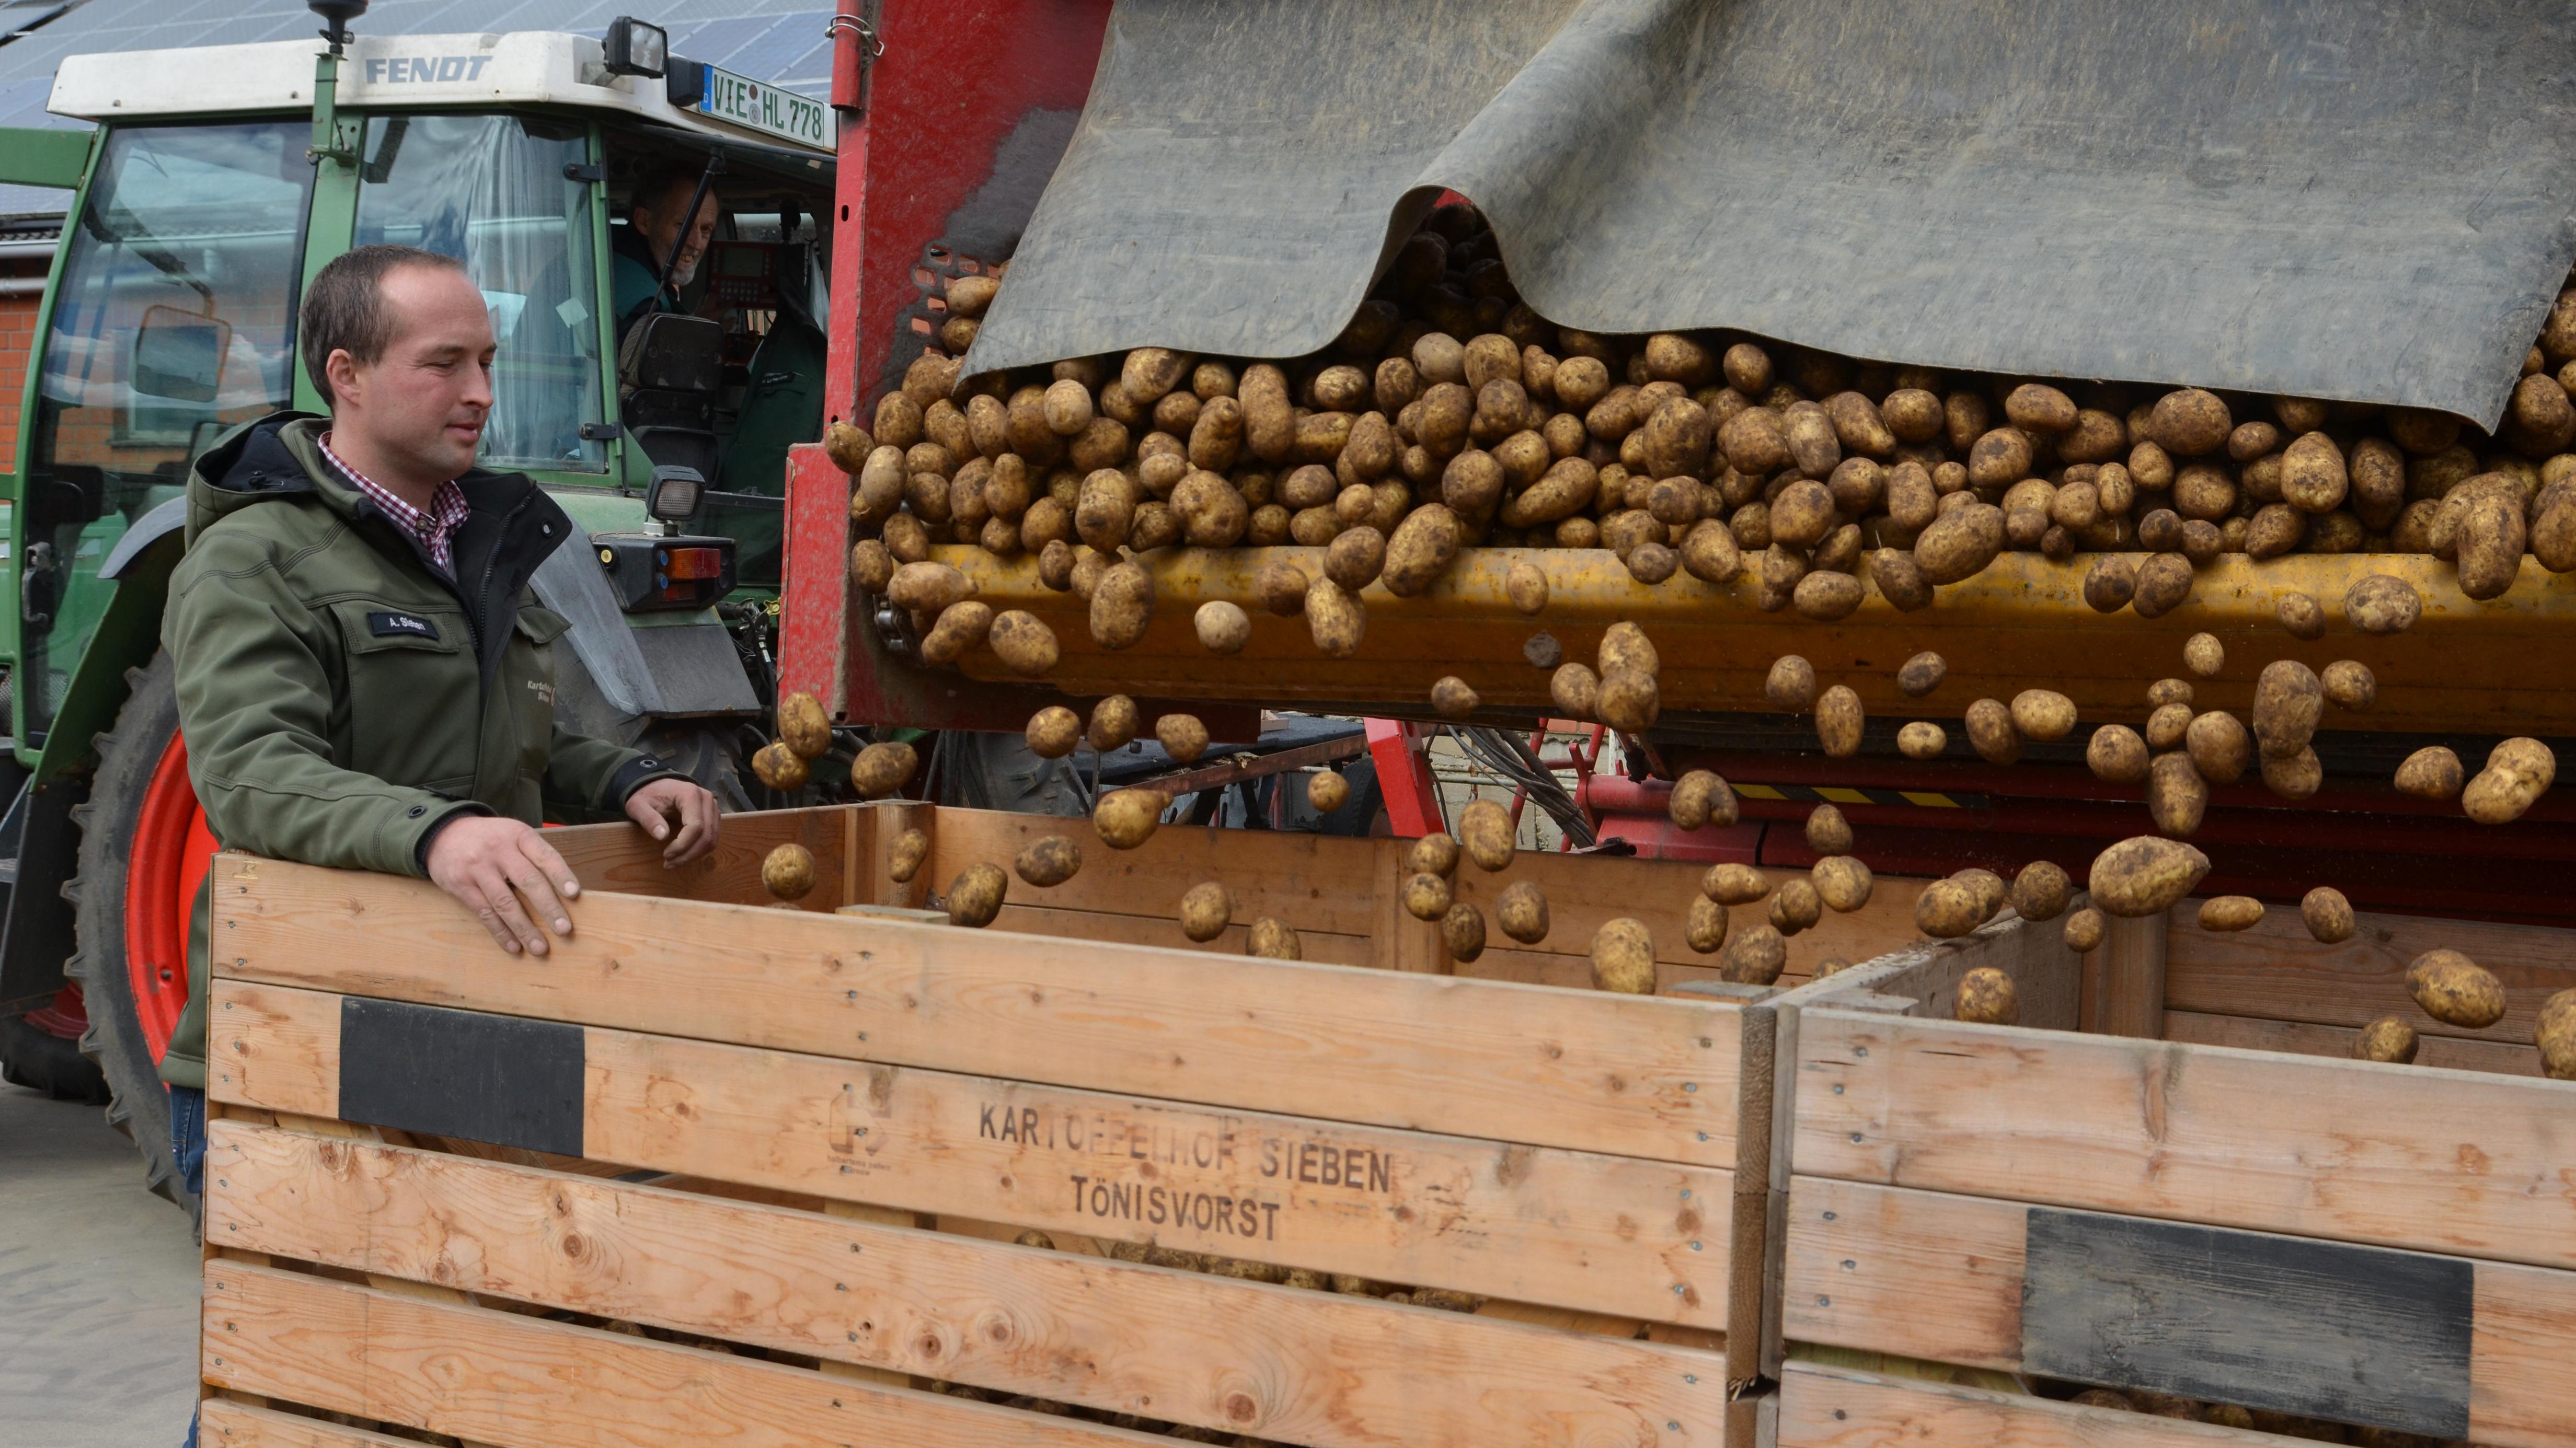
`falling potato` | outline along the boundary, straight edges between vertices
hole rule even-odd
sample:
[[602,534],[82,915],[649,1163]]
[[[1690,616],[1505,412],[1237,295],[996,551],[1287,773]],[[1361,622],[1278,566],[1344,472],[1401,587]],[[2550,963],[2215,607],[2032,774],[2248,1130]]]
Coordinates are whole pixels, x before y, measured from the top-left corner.
[[1600,675],[1593,706],[1594,717],[1602,724],[1626,734],[1641,734],[1652,727],[1659,715],[1660,707],[1659,687],[1653,675],[1632,668],[1614,668]]
[[1445,832],[1434,832],[1418,838],[1407,852],[1405,866],[1407,874],[1426,873],[1446,878],[1454,874],[1460,853],[1457,841]]
[[1034,754],[1043,759],[1060,759],[1072,754],[1082,741],[1083,731],[1081,720],[1071,709],[1059,704],[1040,709],[1031,718],[1025,730],[1026,743]]
[[1774,706],[1791,713],[1802,713],[1812,707],[1817,697],[1817,677],[1813,666],[1802,656],[1788,655],[1776,660],[1766,680],[1766,696]]
[[2352,1055],[2354,1059],[2395,1064],[2412,1064],[2418,1055],[2419,1037],[2414,1028],[2396,1017],[2384,1017],[2364,1027],[2354,1041]]
[[1685,942],[1692,951],[1701,954],[1713,954],[1724,945],[1728,934],[1729,920],[1727,908],[1702,896],[1693,897],[1686,917]]
[[930,841],[925,831],[915,828],[905,830],[895,841],[889,852],[889,873],[895,883],[910,883],[929,855]]
[[1154,725],[1157,740],[1176,763],[1187,765],[1195,762],[1205,754],[1210,742],[1208,732],[1203,722],[1193,715],[1170,712],[1159,717]]
[[1131,849],[1142,845],[1154,832],[1170,800],[1158,791],[1144,788],[1126,788],[1107,793],[1100,798],[1093,812],[1095,831],[1104,842],[1115,849]]
[[1532,562],[1520,561],[1511,565],[1505,576],[1505,593],[1516,610],[1526,616],[1533,616],[1543,611],[1548,605],[1550,590],[1546,573]]
[[1255,957],[1289,960],[1301,960],[1300,943],[1296,931],[1283,922],[1271,917],[1260,917],[1254,922],[1247,933],[1246,954]]
[[800,691],[787,694],[779,700],[776,713],[780,742],[799,757],[809,761],[827,752],[832,742],[831,722],[817,698],[812,694]]
[[1936,724],[1924,721],[1914,721],[1906,724],[1899,730],[1896,741],[1899,752],[1909,759],[1921,761],[1937,758],[1946,751],[1948,740],[1947,732]]
[[2000,766],[2016,763],[2021,756],[2022,742],[2020,734],[2013,722],[2009,708],[2000,701],[1988,698],[1975,701],[1966,710],[1963,722],[1973,748],[1987,763]]
[[2407,969],[2404,982],[2420,1008],[2439,1021],[2471,1029],[2483,1029],[2501,1020],[2508,1006],[2501,981],[2461,953],[2450,949],[2435,949],[2418,956]]
[[1974,887],[1955,879],[1943,879],[1928,883],[1918,896],[1915,917],[1918,930],[1936,939],[1952,939],[1969,934],[1984,922],[1982,903]]
[[1349,798],[1350,788],[1347,780],[1341,773],[1329,768],[1317,769],[1307,778],[1307,803],[1319,814],[1330,814],[1342,808]]
[[1946,676],[1946,661],[1937,652],[1923,651],[1909,658],[1899,669],[1897,679],[1899,690],[1909,697],[1923,697],[1934,691]]
[[862,798],[873,799],[892,795],[911,779],[917,766],[918,756],[911,745],[903,743],[876,743],[862,749],[852,764],[851,783]]
[[791,842],[778,845],[764,859],[761,870],[762,883],[771,895],[782,901],[799,901],[811,892],[816,882],[815,858],[805,846]]
[[2100,946],[2107,932],[2107,920],[2101,911],[2087,907],[2068,916],[2062,931],[2062,941],[2069,950],[2079,953],[2090,952]]
[[1003,906],[1007,894],[1008,878],[1001,868],[988,862],[980,862],[969,866],[952,881],[946,901],[951,923],[979,929],[990,924]]
[[1550,680],[1551,701],[1561,717],[1589,722],[1594,718],[1600,686],[1599,678],[1590,667],[1576,661],[1567,661],[1555,667]]
[[2051,690],[2031,689],[2018,693],[2007,708],[2014,728],[2025,738],[2048,742],[2064,738],[2072,731],[2077,721],[2077,707],[2068,696]]
[[1740,805],[1731,788],[1723,778],[1710,771],[1694,770],[1686,773],[1675,784],[1668,802],[1668,817],[1678,829],[1695,830],[1708,826],[1733,826],[1739,819]]
[[2116,843],[2098,854],[2089,871],[2089,887],[2096,906],[2111,915],[2141,917],[2163,913],[2190,893],[2211,866],[2202,851],[2180,841],[2152,836],[2138,836]]
[[1493,800],[1476,800],[1468,804],[1458,817],[1459,839],[1466,856],[1479,867],[1490,872],[1504,869],[1511,863],[1515,848],[1515,829],[1509,811]]
[[1481,701],[1475,690],[1456,676],[1444,676],[1432,685],[1430,697],[1435,711],[1445,718],[1459,720],[1471,717],[1480,706]]
[[2087,747],[2087,766],[2096,778],[2109,783],[2135,783],[2146,778],[2152,769],[2149,745],[2137,732],[2123,725],[2103,725],[2095,731]]
[[1132,698],[1122,694],[1106,696],[1095,704],[1086,737],[1096,752],[1104,754],[1123,747],[1137,737],[1142,723],[1140,710]]
[[2064,869],[2050,861],[2040,860],[2027,863],[2016,875],[2007,898],[2019,917],[2040,923],[2055,918],[2067,908],[2072,896],[2071,880]]
[[1847,854],[1835,854],[1818,860],[1809,872],[1813,888],[1825,905],[1839,913],[1848,913],[1863,908],[1868,902],[1874,890],[1874,877],[1865,862]]
[[804,787],[810,778],[810,765],[782,740],[764,746],[753,755],[752,764],[754,775],[766,789],[781,793],[792,793]]
[[1823,904],[1820,894],[1809,878],[1793,878],[1783,882],[1774,894],[1768,912],[1769,923],[1786,939],[1814,926],[1822,917]]
[[1247,612],[1237,604],[1224,600],[1211,600],[1197,608],[1193,619],[1197,635],[1204,647],[1218,655],[1235,655],[1249,643],[1252,622]]
[[1777,981],[1786,964],[1786,943],[1779,931],[1769,923],[1758,923],[1735,935],[1727,945],[1720,959],[1721,979],[1731,983],[1768,986]]
[[1014,870],[1027,884],[1039,887],[1053,887],[1073,878],[1082,867],[1082,853],[1077,843],[1066,836],[1050,835],[1032,842],[1019,853],[1014,862]]
[[2555,992],[2542,1005],[2536,1021],[2534,1043],[2540,1054],[2544,1077],[2556,1080],[2576,1080],[2576,987]]
[[1486,929],[1482,914],[1471,904],[1462,901],[1453,903],[1440,918],[1440,931],[1445,948],[1453,961],[1461,963],[1472,962],[1480,956],[1486,946]]
[[1718,903],[1731,906],[1754,903],[1770,892],[1769,881],[1759,870],[1747,864],[1729,862],[1714,865],[1704,874],[1701,886],[1703,895]]
[[2320,886],[2308,892],[2301,902],[2302,920],[2312,937],[2321,943],[2334,944],[2350,939],[2356,931],[2357,923],[2351,904],[2339,890]]
[[1865,710],[1856,692],[1846,686],[1836,685],[1824,691],[1814,704],[1814,712],[1819,740],[1824,753],[1833,758],[1850,758],[1859,751],[1865,730]]
[[2215,635],[2201,631],[2192,635],[2184,644],[2184,660],[2190,672],[2201,678],[2214,678],[2224,667],[2225,653],[2222,643]]
[[2260,901],[2248,896],[2228,895],[2205,900],[2198,914],[2201,929],[2219,932],[2232,932],[2246,930],[2259,923],[2265,915],[2265,908]]
[[2481,824],[2505,824],[2521,817],[2554,783],[2556,761],[2553,751],[2536,738],[2512,738],[2501,741],[2492,749],[2485,769],[2468,781],[2459,796],[2465,815]]
[[1596,931],[1589,951],[1595,988],[1618,993],[1652,995],[1655,984],[1655,952],[1650,930],[1643,922],[1625,917],[1608,920]]
[[1428,922],[1439,920],[1447,913],[1452,903],[1451,882],[1442,875],[1424,872],[1411,875],[1403,885],[1402,896],[1405,909],[1416,918]]
[[2330,663],[2320,674],[2321,684],[2328,700],[2343,709],[2357,711],[2368,709],[2376,701],[2376,678],[2366,666],[2350,659]]
[[2456,754],[2449,748],[2436,745],[2418,749],[2401,763],[2394,775],[2394,786],[2400,793],[2432,800],[2449,800],[2457,797],[2463,788],[2465,777],[2464,769]]
[[1959,981],[1953,1018],[1959,1021],[2010,1026],[2018,1023],[2017,986],[2012,977],[1996,967],[1981,966],[1969,970]]
[[1524,944],[1538,943],[1546,937],[1550,928],[1549,904],[1543,890],[1534,883],[1522,880],[1506,888],[1496,902],[1495,911],[1497,923],[1505,935]]
[[993,618],[984,642],[1010,673],[1026,678],[1040,677],[1054,669],[1061,657],[1060,644],[1052,628],[1033,614],[1023,610],[1005,610]]
[[1179,906],[1179,922],[1186,939],[1202,943],[1215,939],[1229,927],[1234,908],[1232,896],[1221,882],[1208,881],[1192,886],[1184,895]]

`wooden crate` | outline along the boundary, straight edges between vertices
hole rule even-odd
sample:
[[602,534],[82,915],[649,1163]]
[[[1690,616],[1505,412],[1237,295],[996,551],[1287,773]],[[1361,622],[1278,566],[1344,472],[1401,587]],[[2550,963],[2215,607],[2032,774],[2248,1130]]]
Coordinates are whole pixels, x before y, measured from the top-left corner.
[[[2201,931],[2194,899],[2164,917],[2116,922],[2103,947],[2083,958],[2063,949],[2060,923],[1997,922],[1962,941],[1915,947],[1780,997],[1777,1303],[1765,1356],[1781,1386],[1764,1434],[1785,1448],[1865,1445],[2247,1445],[2305,1440],[2056,1401],[2076,1382],[2256,1409],[2269,1429],[2288,1415],[2514,1448],[2576,1442],[2576,1083],[2540,1080],[2529,1036],[2539,1002],[2576,982],[2576,931],[2366,914],[2349,942],[2319,945],[2287,907],[2238,936]],[[2462,949],[2505,981],[2512,1008],[2497,1027],[2473,1032],[2435,1022],[2414,1007],[2401,982],[2408,961],[2436,945]],[[2018,981],[2024,1024],[2007,1028],[1951,1021],[1958,978],[1979,964],[2001,967]],[[2358,1026],[2393,1014],[2423,1033],[2419,1066],[2350,1060]]]
[[[1422,925],[1389,908],[1397,842],[1167,829],[1133,853],[1103,850],[1080,822],[876,806],[732,817],[716,857],[675,872],[625,826],[551,832],[586,883],[574,937],[541,961],[508,957],[426,883],[222,856],[215,867],[204,1359],[210,1443],[351,1445],[398,1427],[502,1445],[1149,1443],[1117,1414],[1235,1440],[1356,1448],[1393,1444],[1736,1445],[1754,1436],[1753,1356],[1724,1350],[1760,1337],[1775,1020],[1765,995],[1630,997],[1525,984],[1577,979],[1592,924],[1618,907],[1672,933],[1696,868],[1526,855],[1509,876],[1463,882],[1472,900],[1502,878],[1541,877],[1556,900],[1552,949],[1488,953],[1489,979],[1439,974]],[[917,905],[933,882],[1054,828],[1086,840],[1087,870],[1052,893],[1026,890],[988,931],[837,910]],[[1211,875],[1302,931],[1307,963],[1187,949],[1169,913],[1181,889]],[[1293,1267],[1482,1301],[1470,1312],[1252,1279]],[[765,901],[758,861],[790,838],[815,851],[821,888],[796,908]],[[898,888],[883,860],[906,826],[934,833],[932,865]],[[1859,915],[1835,923],[1858,956],[1875,940]]]

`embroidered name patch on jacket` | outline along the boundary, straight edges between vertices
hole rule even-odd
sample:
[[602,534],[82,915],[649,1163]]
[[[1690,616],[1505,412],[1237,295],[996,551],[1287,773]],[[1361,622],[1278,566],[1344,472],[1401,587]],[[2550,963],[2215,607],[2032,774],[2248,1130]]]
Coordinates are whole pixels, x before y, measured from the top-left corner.
[[374,611],[367,615],[371,632],[374,637],[398,637],[402,636],[435,639],[439,636],[436,626],[429,620],[407,613],[388,611]]

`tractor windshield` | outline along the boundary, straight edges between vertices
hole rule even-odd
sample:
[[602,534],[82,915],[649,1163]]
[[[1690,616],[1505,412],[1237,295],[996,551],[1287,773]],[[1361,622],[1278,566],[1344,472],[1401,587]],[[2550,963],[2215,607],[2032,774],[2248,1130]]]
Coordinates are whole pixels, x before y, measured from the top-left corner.
[[490,306],[498,349],[493,376],[494,406],[481,447],[483,464],[491,468],[605,473],[608,465],[604,440],[583,437],[583,423],[604,421],[591,186],[581,176],[590,159],[586,130],[524,117],[481,115],[376,116],[367,121],[356,222],[357,244],[397,243],[461,259]]

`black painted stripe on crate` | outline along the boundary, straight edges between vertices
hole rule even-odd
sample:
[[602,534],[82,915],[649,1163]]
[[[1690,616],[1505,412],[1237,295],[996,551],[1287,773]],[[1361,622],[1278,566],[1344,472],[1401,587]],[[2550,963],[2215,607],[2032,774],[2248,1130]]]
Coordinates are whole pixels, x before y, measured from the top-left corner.
[[341,1014],[340,1115],[343,1120],[579,1157],[584,1144],[585,1035],[577,1025],[346,996]]
[[2029,1372],[2108,1387],[2154,1389],[2199,1399],[2451,1438],[2468,1435],[2475,1264],[2464,1259],[2259,1233],[2034,1207],[2028,1211],[2022,1323],[2022,1365]]

